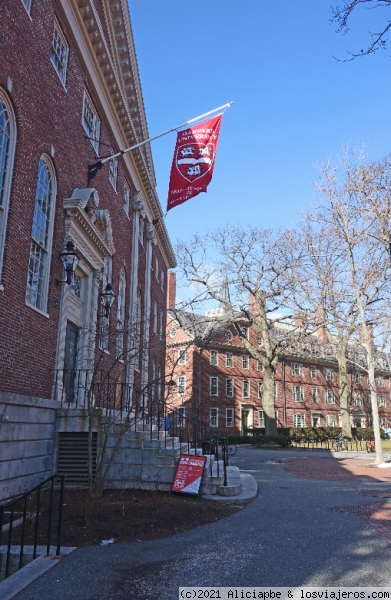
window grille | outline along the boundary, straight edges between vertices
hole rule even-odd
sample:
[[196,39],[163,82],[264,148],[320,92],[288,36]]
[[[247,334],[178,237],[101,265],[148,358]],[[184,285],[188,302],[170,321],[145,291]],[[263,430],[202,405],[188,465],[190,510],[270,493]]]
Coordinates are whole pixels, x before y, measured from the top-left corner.
[[313,379],[317,378],[317,371],[316,366],[310,366],[310,368],[311,378]]
[[211,350],[210,353],[210,364],[214,366],[218,366],[218,351],[214,350]]
[[361,392],[354,392],[353,397],[355,406],[362,406],[363,404],[363,397]]
[[330,389],[326,389],[325,392],[325,403],[328,404],[335,404],[334,390]]
[[218,394],[218,378],[216,377],[211,377],[210,380],[210,395],[213,396],[217,396]]
[[235,396],[234,395],[234,390],[233,379],[226,379],[226,396],[231,397]]
[[233,339],[233,335],[231,331],[226,331],[225,334],[227,340],[230,341]]
[[178,353],[179,359],[178,358],[178,363],[179,365],[183,365],[186,364],[186,350],[182,349],[180,349]]
[[129,186],[125,183],[124,188],[124,203],[123,207],[127,215],[129,216],[130,196],[130,190]]
[[185,425],[185,407],[179,407],[176,409],[177,425],[177,426],[182,427]]
[[249,369],[249,356],[247,355],[243,355],[242,358],[242,368],[245,369]]
[[91,101],[86,91],[85,91],[84,95],[83,108],[83,114],[82,123],[85,130],[97,154],[99,154],[100,121],[95,110]]
[[298,376],[302,377],[303,371],[303,365],[300,363],[292,363],[291,366],[291,372],[292,376]]
[[116,191],[117,186],[118,166],[118,161],[117,159],[113,159],[109,161],[109,180],[115,191]]
[[302,428],[305,427],[305,415],[303,414],[294,414],[294,427],[298,428]]
[[226,367],[233,367],[233,353],[226,352]]
[[326,415],[326,426],[329,427],[336,427],[336,416],[334,415]]
[[302,386],[292,386],[292,398],[293,402],[304,402],[304,387]]
[[259,372],[263,372],[264,370],[263,363],[259,360],[257,360],[257,369]]
[[65,86],[69,47],[62,32],[57,24],[55,22],[50,55],[51,61],[63,85]]
[[265,427],[265,415],[264,411],[260,410],[258,412],[258,425],[260,428]]
[[43,311],[46,311],[46,300],[49,277],[51,240],[53,221],[52,216],[54,205],[55,194],[53,177],[46,159],[41,158],[39,162],[38,178],[37,183],[32,231],[32,238],[30,252],[30,257],[27,286],[26,299],[29,304]]
[[226,427],[233,427],[234,425],[234,409],[232,408],[227,408],[226,411]]
[[318,402],[318,392],[317,388],[312,388],[312,402],[317,404]]
[[248,380],[243,380],[242,385],[242,394],[243,398],[249,398],[250,396],[250,384]]
[[178,393],[179,395],[183,395],[185,394],[185,390],[186,380],[185,376],[180,376],[178,379]]
[[211,408],[210,411],[210,426],[213,427],[218,427],[218,408]]

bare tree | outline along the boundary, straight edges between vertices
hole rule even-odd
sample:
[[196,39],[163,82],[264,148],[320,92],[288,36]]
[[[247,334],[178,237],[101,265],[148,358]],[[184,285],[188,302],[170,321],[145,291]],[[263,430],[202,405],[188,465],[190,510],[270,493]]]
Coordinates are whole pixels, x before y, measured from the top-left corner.
[[[352,15],[360,6],[367,9],[391,8],[391,0],[343,0],[343,4],[332,8],[333,16],[331,21],[338,24],[337,32],[347,33],[350,29],[350,23]],[[351,61],[361,56],[373,54],[380,49],[386,49],[388,42],[388,34],[391,28],[391,19],[387,19],[377,32],[369,32],[372,41],[367,45],[366,49],[362,49],[360,52],[349,52],[350,58],[342,62]]]
[[[220,308],[214,311],[213,320],[224,327],[234,327],[244,347],[253,358],[263,363],[264,371],[262,394],[263,407],[266,415],[265,423],[266,435],[277,434],[277,427],[275,415],[275,378],[278,361],[297,340],[307,335],[305,328],[295,326],[292,321],[293,315],[286,312],[285,308],[290,291],[282,278],[288,267],[285,261],[286,256],[281,250],[283,235],[261,227],[250,226],[246,228],[228,225],[202,236],[195,235],[189,242],[179,242],[176,249],[179,268],[191,294],[182,304],[182,308],[197,310],[211,300],[219,302]],[[229,297],[222,293],[222,283],[226,276],[230,291]],[[289,256],[291,260],[299,260],[299,256]]]

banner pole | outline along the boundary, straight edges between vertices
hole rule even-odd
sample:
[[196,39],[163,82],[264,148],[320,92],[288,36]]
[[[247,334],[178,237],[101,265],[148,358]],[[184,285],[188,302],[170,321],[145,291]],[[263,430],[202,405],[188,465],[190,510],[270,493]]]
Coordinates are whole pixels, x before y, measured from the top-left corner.
[[172,128],[156,136],[150,138],[139,143],[135,145],[110,156],[93,164],[88,166],[88,181],[91,181],[96,175],[98,171],[102,169],[103,165],[107,162],[144,145],[167,134],[180,128],[190,124],[198,120],[216,112],[220,110],[227,109],[233,104],[233,101],[222,106],[197,117],[186,122],[182,124]]

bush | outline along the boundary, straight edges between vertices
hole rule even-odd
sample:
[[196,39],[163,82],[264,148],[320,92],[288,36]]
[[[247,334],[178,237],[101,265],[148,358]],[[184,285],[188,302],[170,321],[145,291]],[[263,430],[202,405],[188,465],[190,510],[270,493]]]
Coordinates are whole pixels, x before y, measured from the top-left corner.
[[[352,434],[355,439],[359,440],[363,440],[374,437],[374,429],[372,428],[352,428]],[[384,436],[384,429],[380,428],[380,434],[383,439]]]
[[290,436],[280,435],[263,435],[261,436],[254,436],[252,439],[252,443],[255,445],[264,445],[272,442],[284,447],[288,446],[291,442]]

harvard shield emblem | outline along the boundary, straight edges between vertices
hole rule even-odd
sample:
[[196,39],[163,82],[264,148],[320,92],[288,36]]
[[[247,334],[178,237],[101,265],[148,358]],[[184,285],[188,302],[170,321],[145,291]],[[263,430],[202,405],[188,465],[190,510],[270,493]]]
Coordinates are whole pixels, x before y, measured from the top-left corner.
[[205,175],[212,168],[215,151],[215,147],[213,143],[189,143],[178,147],[176,155],[176,166],[181,175],[190,182],[194,181]]

